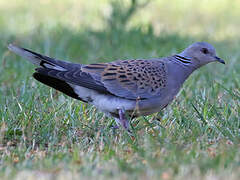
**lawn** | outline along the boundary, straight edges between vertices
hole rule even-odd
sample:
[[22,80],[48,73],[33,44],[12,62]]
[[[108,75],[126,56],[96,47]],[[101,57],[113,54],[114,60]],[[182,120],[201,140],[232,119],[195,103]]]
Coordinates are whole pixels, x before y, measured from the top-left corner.
[[[58,1],[43,0],[39,1],[23,0],[0,0],[0,129],[0,179],[143,179],[162,179],[166,180],[175,179],[221,179],[236,180],[240,179],[240,37],[239,33],[240,21],[240,2],[225,0],[198,1],[188,0],[179,0],[167,1],[161,0],[151,1],[146,5],[144,0],[140,0],[141,5],[131,13],[129,8],[131,5],[130,0],[117,1],[101,0],[97,3],[93,0],[87,1],[62,0]],[[115,120],[105,116],[94,107],[70,98],[34,80],[31,76],[34,71],[34,66],[28,62],[8,51],[7,44],[14,43],[46,55],[60,59],[81,63],[107,62],[118,59],[144,58],[168,56],[182,50],[195,41],[207,41],[215,46],[218,56],[226,61],[226,65],[215,63],[210,64],[196,71],[186,82],[174,102],[161,112],[149,116],[136,118],[131,123],[134,133],[134,139],[121,129],[115,130],[111,127]]]

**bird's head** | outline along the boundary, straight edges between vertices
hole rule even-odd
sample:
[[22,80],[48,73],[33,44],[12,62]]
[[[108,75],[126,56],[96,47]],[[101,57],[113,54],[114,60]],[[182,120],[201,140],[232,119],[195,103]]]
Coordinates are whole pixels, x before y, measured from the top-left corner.
[[219,62],[223,64],[225,64],[224,60],[223,60],[216,55],[216,51],[214,47],[210,44],[205,42],[198,42],[194,43],[188,47],[182,52],[179,55],[190,58],[192,62],[195,66],[200,67],[211,62],[215,62],[215,61]]

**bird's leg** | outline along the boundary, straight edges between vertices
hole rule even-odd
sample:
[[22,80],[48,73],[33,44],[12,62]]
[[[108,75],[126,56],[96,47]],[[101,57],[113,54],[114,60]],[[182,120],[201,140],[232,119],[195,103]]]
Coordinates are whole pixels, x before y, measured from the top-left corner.
[[129,127],[129,122],[126,117],[125,115],[125,111],[122,109],[118,109],[119,118],[115,118],[115,120],[117,124],[122,126],[123,128],[129,132],[130,132]]

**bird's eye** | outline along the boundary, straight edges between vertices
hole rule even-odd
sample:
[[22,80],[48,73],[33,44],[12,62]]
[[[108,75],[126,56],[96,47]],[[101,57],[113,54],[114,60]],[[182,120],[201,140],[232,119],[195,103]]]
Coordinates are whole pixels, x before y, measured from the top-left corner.
[[203,48],[201,49],[202,53],[206,54],[210,53],[209,52],[207,48]]

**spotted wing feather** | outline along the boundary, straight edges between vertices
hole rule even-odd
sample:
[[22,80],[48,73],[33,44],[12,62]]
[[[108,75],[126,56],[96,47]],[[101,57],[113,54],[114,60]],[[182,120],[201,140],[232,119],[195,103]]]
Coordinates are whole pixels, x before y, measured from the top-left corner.
[[145,99],[160,95],[162,89],[166,87],[167,80],[166,79],[166,66],[164,62],[156,60],[125,60],[123,61],[118,61],[110,63],[105,63],[93,64],[87,65],[82,67],[82,71],[86,72],[91,74],[93,78],[96,78],[102,82],[107,90],[111,92],[112,94],[129,99],[138,99],[136,98]]

